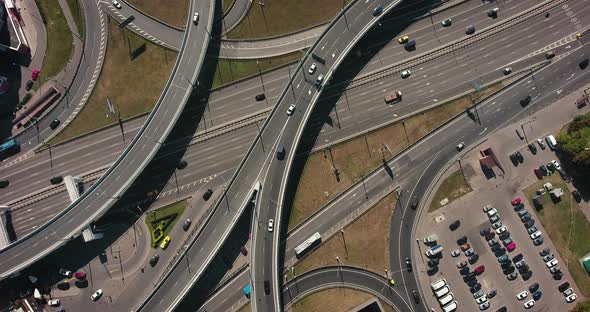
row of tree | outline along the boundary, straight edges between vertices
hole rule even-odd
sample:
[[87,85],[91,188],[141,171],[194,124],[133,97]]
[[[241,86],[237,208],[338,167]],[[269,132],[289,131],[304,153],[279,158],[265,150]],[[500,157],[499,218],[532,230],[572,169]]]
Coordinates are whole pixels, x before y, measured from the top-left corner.
[[567,132],[559,135],[557,139],[560,150],[565,158],[566,157],[576,168],[576,172],[579,174],[590,174],[590,113],[576,116],[572,122],[568,127]]

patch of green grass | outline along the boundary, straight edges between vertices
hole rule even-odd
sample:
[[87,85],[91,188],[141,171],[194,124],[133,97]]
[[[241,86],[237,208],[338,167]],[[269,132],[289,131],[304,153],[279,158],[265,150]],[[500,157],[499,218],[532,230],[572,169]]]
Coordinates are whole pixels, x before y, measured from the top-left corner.
[[83,40],[85,35],[84,20],[83,10],[82,7],[79,2],[81,0],[67,0],[67,2],[74,20],[79,34],[81,39]]
[[[111,23],[104,64],[100,75],[92,94],[82,110],[70,124],[50,142],[54,144],[76,137],[80,135],[118,122],[117,117],[112,114],[107,115],[108,109],[106,105],[108,96],[123,119],[151,111],[164,87],[175,62],[176,53],[164,49],[149,42],[129,31],[125,30],[124,34],[118,28],[116,23]],[[131,61],[130,52],[139,48],[145,44],[145,51]]]
[[[447,205],[457,199],[463,196],[472,191],[472,189],[465,179],[461,171],[456,171],[446,178],[440,185],[433,199],[429,208],[429,212],[433,211]],[[440,202],[447,197],[448,201],[444,206]]]
[[334,288],[323,290],[310,294],[294,304],[290,309],[294,312],[314,312],[337,311],[349,311],[359,305],[373,298],[373,295],[369,293],[357,290],[346,288]]
[[[228,34],[228,38],[233,39],[245,39],[262,38],[290,33],[330,21],[342,8],[344,4],[343,0],[324,0],[320,1],[312,0],[276,0],[270,1],[258,0],[254,0],[246,16],[239,25]],[[265,3],[263,7],[259,2]]]
[[578,302],[572,311],[573,312],[589,312],[590,310],[590,300],[586,300],[584,301]]
[[[173,26],[181,28],[185,28],[189,13],[189,4],[190,0],[126,0],[131,4],[142,12]],[[190,13],[191,17],[192,13]]]
[[549,194],[545,192],[544,199],[543,209],[536,211],[540,221],[559,252],[573,278],[585,297],[590,296],[590,277],[579,261],[581,257],[590,252],[590,224],[576,202],[572,200],[572,195],[565,183],[558,174],[554,174],[546,177],[526,188],[524,192],[531,204],[532,202],[532,197],[536,195],[536,191],[543,188],[544,183],[549,182],[556,188],[563,188],[564,194],[558,203],[554,203],[551,199]]
[[40,81],[36,83],[36,87],[56,76],[65,66],[72,54],[73,48],[73,42],[72,35],[68,26],[62,10],[57,0],[35,0],[41,14],[44,23],[46,27],[47,37],[47,47],[41,68]]
[[257,74],[260,72],[264,72],[277,67],[294,62],[299,60],[301,55],[298,51],[284,55],[270,58],[266,58],[258,60],[258,65],[256,60],[233,60],[219,59],[214,76],[213,87],[214,88],[233,82],[246,77]]
[[188,198],[187,200],[183,200],[153,211],[147,213],[146,217],[145,222],[149,230],[152,235],[152,247],[158,242],[153,240],[153,233],[158,224],[162,223],[163,233],[162,237],[167,236],[181,216],[188,205]]

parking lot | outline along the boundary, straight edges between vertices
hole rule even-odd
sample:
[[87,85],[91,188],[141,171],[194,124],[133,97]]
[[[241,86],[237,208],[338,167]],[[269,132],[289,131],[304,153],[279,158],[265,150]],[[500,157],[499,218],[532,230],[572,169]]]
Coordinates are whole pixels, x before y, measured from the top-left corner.
[[[538,180],[533,170],[557,158],[547,146],[544,138],[570,119],[573,113],[564,111],[556,112],[551,106],[535,115],[508,126],[462,157],[461,163],[464,174],[473,191],[442,208],[423,215],[417,228],[416,240],[435,234],[439,237],[436,243],[443,246],[442,256],[435,272],[427,273],[429,258],[424,254],[430,247],[421,241],[416,241],[416,269],[424,273],[419,276],[423,294],[429,306],[438,311],[440,306],[430,287],[431,283],[441,278],[445,279],[458,305],[457,311],[480,311],[472,292],[477,293],[479,286],[484,294],[496,288],[496,295],[489,299],[490,307],[485,310],[495,311],[505,306],[508,311],[525,311],[524,303],[534,298],[528,287],[538,282],[538,298],[529,311],[568,311],[575,303],[566,303],[565,296],[558,290],[558,286],[567,280],[575,293],[580,294],[564,264],[536,216],[533,206],[525,198],[521,190]],[[489,179],[483,175],[479,162],[479,151],[487,147],[492,147],[505,173]],[[457,264],[468,259],[464,250],[478,255],[477,261],[468,264],[463,272],[468,275],[481,265],[486,266],[482,273],[473,277],[468,285],[460,271]],[[542,240],[534,244],[524,224],[529,217],[520,218],[526,214],[524,210],[518,214],[511,202],[518,197],[522,202],[516,206],[527,209],[530,216],[529,227],[537,227],[531,233],[538,231]],[[554,277],[539,252],[546,248],[550,248],[550,254],[554,254],[563,277]],[[502,242],[492,225],[490,218],[484,210],[486,204],[495,209],[495,213],[490,213],[495,222],[500,221],[496,228],[505,228],[504,238],[509,238],[516,245],[513,251],[505,250],[510,241]],[[515,167],[510,158],[518,150],[524,160]],[[512,259],[521,253],[523,262],[519,263],[521,272]],[[457,241],[465,235],[468,245],[461,249]],[[479,233],[483,228],[495,233],[486,238]],[[456,220],[460,221],[459,227],[453,231],[448,227]],[[489,243],[489,238],[498,240],[494,248],[496,256]],[[518,274],[513,281],[506,277],[511,271]],[[528,295],[521,300],[517,299],[517,295],[526,290]],[[448,170],[447,175],[460,169],[456,164]],[[509,260],[501,263],[497,257],[506,254]],[[524,130],[523,139],[517,137],[516,129]],[[535,144],[536,154],[531,153],[528,143]],[[539,138],[544,140],[545,150],[535,140]],[[456,248],[461,250],[457,258],[451,255]],[[539,127],[550,123],[553,129]],[[470,285],[475,286],[471,291]]]

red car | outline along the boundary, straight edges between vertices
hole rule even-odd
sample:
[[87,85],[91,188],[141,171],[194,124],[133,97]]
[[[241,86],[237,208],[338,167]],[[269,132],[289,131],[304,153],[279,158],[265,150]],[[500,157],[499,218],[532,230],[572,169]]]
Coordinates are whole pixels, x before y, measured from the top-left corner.
[[41,72],[37,69],[34,69],[31,75],[31,79],[34,81],[36,81],[40,73]]
[[86,279],[87,276],[85,272],[83,271],[78,271],[74,273],[74,277],[77,279],[82,280]]
[[511,201],[511,203],[514,207],[515,206],[519,204],[520,202],[521,204],[521,198],[519,197],[516,198]]
[[484,272],[485,270],[485,266],[483,265],[479,265],[481,266],[476,267],[473,272],[477,274],[480,274]]
[[511,243],[506,246],[506,249],[510,252],[512,251],[516,248],[516,244],[513,242]]
[[543,174],[540,169],[541,168],[536,168],[535,167],[534,172],[536,176],[539,180],[543,178]]

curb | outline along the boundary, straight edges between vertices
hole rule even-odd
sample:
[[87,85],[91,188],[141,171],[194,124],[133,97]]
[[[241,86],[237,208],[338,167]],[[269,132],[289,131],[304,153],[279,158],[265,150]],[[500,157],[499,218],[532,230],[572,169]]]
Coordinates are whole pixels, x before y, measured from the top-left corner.
[[[241,0],[243,1],[247,1],[247,6],[246,10],[244,10],[237,21],[232,25],[224,30],[223,29],[225,25],[224,20],[225,18],[234,7],[237,1],[240,1],[238,0],[234,0],[231,5],[227,12],[224,12],[222,19],[219,23],[222,23],[222,31],[220,35],[220,37],[224,37],[241,23],[246,15],[247,15],[250,9],[252,4],[252,0]],[[222,39],[222,41],[224,40],[226,39]]]
[[[284,34],[272,36],[258,38],[246,39],[224,39],[223,41],[228,43],[235,42],[257,42],[271,40],[278,39],[295,35],[308,31],[314,28],[318,28],[321,26],[325,26],[327,27],[330,22],[329,20],[328,22],[320,23],[313,25],[307,27],[299,30],[294,31]],[[338,16],[334,17],[337,18]]]
[[[119,0],[121,1],[136,11],[149,18],[167,27],[171,28],[184,32],[186,29],[186,27],[184,28],[177,27],[167,23],[149,14],[144,12],[144,11],[139,9],[135,6],[131,4],[126,0]],[[190,16],[191,15],[187,15],[187,21]]]

